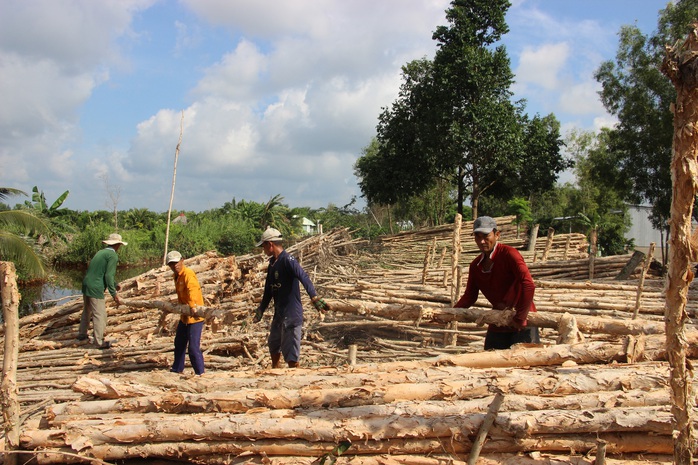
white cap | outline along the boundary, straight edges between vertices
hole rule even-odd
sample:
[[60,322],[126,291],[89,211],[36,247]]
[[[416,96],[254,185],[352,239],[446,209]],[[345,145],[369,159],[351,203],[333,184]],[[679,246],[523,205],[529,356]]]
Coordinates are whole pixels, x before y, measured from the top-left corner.
[[282,241],[282,235],[280,231],[276,229],[272,228],[267,228],[263,233],[260,240],[256,245],[257,247],[262,246],[263,243],[268,241],[273,242],[277,242]]
[[173,263],[179,262],[182,258],[182,254],[177,251],[171,251],[167,254],[166,258],[166,262],[167,264],[171,263],[175,262]]

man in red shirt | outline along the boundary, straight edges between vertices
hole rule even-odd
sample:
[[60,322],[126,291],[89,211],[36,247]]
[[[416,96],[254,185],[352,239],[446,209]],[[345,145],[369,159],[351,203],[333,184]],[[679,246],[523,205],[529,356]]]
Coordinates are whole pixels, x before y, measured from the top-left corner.
[[490,324],[485,337],[485,350],[506,349],[517,343],[540,343],[538,328],[526,325],[528,313],[537,311],[533,302],[535,286],[529,270],[521,254],[513,247],[499,243],[500,232],[494,219],[485,215],[476,219],[473,225],[474,240],[482,253],[471,262],[465,292],[454,307],[467,308],[477,302],[479,291],[485,296],[495,310],[515,309],[515,313],[509,326],[503,327]]

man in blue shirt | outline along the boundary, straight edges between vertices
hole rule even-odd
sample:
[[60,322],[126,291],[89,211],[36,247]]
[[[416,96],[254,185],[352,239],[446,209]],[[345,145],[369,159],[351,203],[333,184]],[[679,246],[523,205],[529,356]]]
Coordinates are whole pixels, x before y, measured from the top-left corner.
[[263,247],[264,253],[270,257],[262,300],[255,312],[254,323],[261,321],[264,312],[273,298],[274,302],[274,314],[267,342],[272,360],[272,368],[279,368],[282,354],[289,367],[293,368],[299,366],[301,333],[303,321],[303,308],[301,303],[300,284],[304,287],[316,309],[322,313],[329,309],[328,305],[318,296],[314,287],[307,274],[296,260],[284,250],[282,243],[282,234],[274,228],[268,228],[262,235],[256,246]]

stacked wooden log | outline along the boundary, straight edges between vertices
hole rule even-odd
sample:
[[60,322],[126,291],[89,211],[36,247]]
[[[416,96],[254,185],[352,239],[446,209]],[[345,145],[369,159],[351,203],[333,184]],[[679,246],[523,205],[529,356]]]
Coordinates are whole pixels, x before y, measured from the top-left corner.
[[[453,247],[454,224],[449,224],[433,228],[402,232],[380,238],[381,258],[385,263],[395,265],[422,265],[424,256],[428,256],[431,264],[438,260],[439,266],[449,266],[451,256],[445,252]],[[562,260],[579,260],[588,258],[588,243],[585,235],[577,233],[556,234],[554,230],[548,231],[546,237],[537,238],[534,247],[529,251],[530,240],[528,228],[516,225],[514,216],[496,217],[501,242],[521,250],[528,263]],[[473,239],[473,221],[463,221],[460,228],[460,238],[462,263],[467,263],[479,253]]]
[[[609,463],[671,463],[672,430],[663,334],[663,281],[652,277],[638,287],[637,274],[622,282],[611,280],[628,260],[609,260],[607,277],[585,282],[583,272],[570,274],[576,259],[529,263],[535,277],[538,265],[551,266],[559,272],[536,278],[536,303],[540,311],[529,319],[540,328],[544,345],[482,353],[484,325],[506,320],[506,312],[494,312],[483,298],[470,309],[450,309],[451,280],[443,278],[448,267],[430,259],[424,281],[425,255],[402,266],[386,266],[385,256],[362,249],[363,242],[351,238],[347,230],[337,230],[290,246],[334,310],[322,320],[303,295],[307,314],[300,369],[270,370],[265,340],[270,316],[255,326],[250,317],[261,297],[266,264],[263,256],[218,257],[213,252],[184,260],[196,272],[204,290],[206,325],[202,341],[207,371],[202,377],[170,373],[173,333],[178,317],[171,271],[164,266],[122,283],[124,305],[116,309],[108,299],[108,337],[115,345],[103,352],[75,339],[82,305],[78,300],[21,319],[18,381],[23,423],[21,441],[23,452],[35,452],[38,463],[64,463],[91,456],[109,462],[157,458],[195,463],[258,463],[463,464],[477,450],[480,463],[590,463],[603,449]],[[698,329],[691,325],[687,334],[691,357],[698,357]],[[490,409],[492,424],[481,447],[476,441]],[[689,290],[688,314],[698,313],[698,290]],[[602,270],[604,259],[597,259],[596,271]]]

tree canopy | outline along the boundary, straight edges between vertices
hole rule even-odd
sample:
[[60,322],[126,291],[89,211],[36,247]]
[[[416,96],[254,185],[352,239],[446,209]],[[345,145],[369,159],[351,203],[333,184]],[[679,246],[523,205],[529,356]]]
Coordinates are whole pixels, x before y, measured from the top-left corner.
[[[511,4],[506,0],[454,0],[446,13],[447,25],[438,27],[432,36],[438,47],[433,61],[425,59],[412,61],[403,67],[403,82],[397,100],[379,116],[376,139],[355,165],[362,193],[370,203],[393,204],[423,194],[442,181],[450,184],[455,194],[458,213],[463,213],[463,203],[469,196],[475,216],[480,196],[488,190],[494,195],[512,195],[512,186],[525,195],[552,187],[558,174],[568,166],[559,153],[560,146],[559,125],[553,116],[529,118],[524,114],[524,102],[511,102],[513,77],[505,47],[496,44],[508,30],[504,15]],[[521,174],[524,170],[531,170],[531,176]]]
[[652,205],[652,222],[657,229],[665,229],[670,210],[671,198],[671,175],[670,170],[673,130],[672,104],[676,98],[676,92],[669,80],[661,74],[660,67],[665,55],[665,46],[684,39],[691,28],[691,22],[698,19],[698,3],[694,0],[681,0],[675,3],[668,3],[666,8],[660,12],[657,31],[650,35],[642,33],[637,26],[622,26],[619,35],[619,45],[615,60],[605,61],[597,70],[595,77],[602,85],[601,98],[606,109],[618,118],[618,124],[608,135],[609,150],[613,151],[620,170],[618,179],[632,181],[632,186],[625,199],[638,204],[648,202]]

